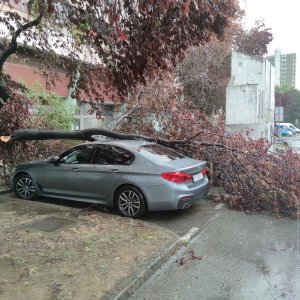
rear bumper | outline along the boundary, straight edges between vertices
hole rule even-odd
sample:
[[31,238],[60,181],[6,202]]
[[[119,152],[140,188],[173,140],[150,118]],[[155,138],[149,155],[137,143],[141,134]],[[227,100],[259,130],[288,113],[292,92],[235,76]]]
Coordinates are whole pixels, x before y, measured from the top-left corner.
[[191,185],[183,184],[171,183],[167,185],[161,186],[157,188],[146,191],[148,208],[150,211],[171,210],[175,210],[188,208],[190,206],[194,203],[198,201],[206,195],[209,189],[209,181],[205,175],[205,178],[196,184],[189,184]]
[[182,209],[186,209],[190,207],[193,203],[198,201],[202,199],[208,192],[209,188],[209,184],[207,184],[206,189],[202,191],[200,195],[192,197],[184,197],[178,200],[177,204],[177,208],[178,210]]

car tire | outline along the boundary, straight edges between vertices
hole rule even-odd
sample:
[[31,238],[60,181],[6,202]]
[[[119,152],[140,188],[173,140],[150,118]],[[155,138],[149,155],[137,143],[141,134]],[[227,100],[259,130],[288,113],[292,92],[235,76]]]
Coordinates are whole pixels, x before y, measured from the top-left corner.
[[133,186],[124,186],[117,190],[117,191],[115,195],[115,205],[120,215],[127,217],[134,218],[139,218],[143,217],[146,213],[148,209],[147,208],[147,204],[144,196],[140,190]]
[[32,178],[29,175],[25,174],[15,178],[14,183],[14,191],[17,197],[27,200],[33,199],[36,195],[36,187],[35,183]]

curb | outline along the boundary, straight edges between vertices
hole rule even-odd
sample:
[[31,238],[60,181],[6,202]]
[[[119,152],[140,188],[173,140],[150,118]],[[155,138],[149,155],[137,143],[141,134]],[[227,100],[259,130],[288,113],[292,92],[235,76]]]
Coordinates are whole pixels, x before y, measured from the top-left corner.
[[207,227],[211,223],[215,221],[220,215],[220,213],[218,213],[209,218],[209,219],[204,225],[199,228],[197,227],[193,227],[184,235],[178,238],[171,246],[161,253],[157,259],[142,271],[140,273],[137,277],[120,292],[116,296],[104,299],[122,300],[126,300],[139,288],[159,269],[166,263],[170,260],[169,259],[182,249],[183,252],[185,247],[186,247],[190,241],[191,241]]
[[158,258],[147,267],[129,284],[116,296],[112,299],[117,300],[126,300],[143,284],[163,265],[173,256],[179,251],[181,247],[186,245],[189,241],[199,233],[200,229],[194,226],[187,234],[182,237],[180,237],[170,246],[160,254]]
[[178,240],[172,244],[169,248],[162,252],[156,260],[147,267],[126,287],[116,296],[112,299],[117,300],[123,300],[127,299],[144,283],[165,263],[169,260],[169,258],[175,254],[179,249],[182,245],[182,241],[179,237]]
[[0,186],[0,195],[3,194],[10,193],[12,191],[10,187],[8,186]]

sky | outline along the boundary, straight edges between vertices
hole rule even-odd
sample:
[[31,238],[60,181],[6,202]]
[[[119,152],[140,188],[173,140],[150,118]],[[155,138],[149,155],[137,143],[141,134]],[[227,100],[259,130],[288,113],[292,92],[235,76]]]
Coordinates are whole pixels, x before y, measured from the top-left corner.
[[273,55],[276,48],[280,48],[283,54],[296,53],[296,88],[300,90],[300,36],[299,32],[300,24],[300,4],[298,0],[286,0],[282,1],[278,0],[277,1],[271,0],[240,0],[241,7],[243,7],[246,13],[245,24],[248,29],[254,24],[255,20],[265,20],[266,27],[270,28],[274,38],[268,49],[268,55]]

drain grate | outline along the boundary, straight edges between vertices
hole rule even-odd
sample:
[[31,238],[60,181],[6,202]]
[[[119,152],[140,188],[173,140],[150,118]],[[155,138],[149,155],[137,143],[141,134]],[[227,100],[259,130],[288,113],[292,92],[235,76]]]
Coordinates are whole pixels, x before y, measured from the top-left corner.
[[75,223],[75,221],[65,219],[56,217],[49,217],[47,218],[33,223],[29,225],[28,226],[28,227],[39,230],[47,232],[52,232],[62,228],[68,225]]

